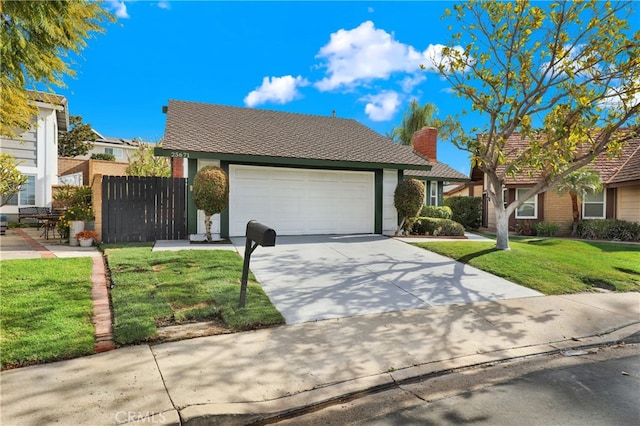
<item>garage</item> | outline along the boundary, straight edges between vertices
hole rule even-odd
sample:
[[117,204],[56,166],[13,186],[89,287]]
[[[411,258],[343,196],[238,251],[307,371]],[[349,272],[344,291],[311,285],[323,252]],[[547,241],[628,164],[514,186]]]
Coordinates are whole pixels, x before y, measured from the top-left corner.
[[247,221],[254,219],[266,224],[276,230],[279,235],[309,235],[334,234],[373,233],[375,217],[375,189],[374,172],[324,170],[235,165],[229,165],[230,194],[229,213],[229,236],[244,236]]

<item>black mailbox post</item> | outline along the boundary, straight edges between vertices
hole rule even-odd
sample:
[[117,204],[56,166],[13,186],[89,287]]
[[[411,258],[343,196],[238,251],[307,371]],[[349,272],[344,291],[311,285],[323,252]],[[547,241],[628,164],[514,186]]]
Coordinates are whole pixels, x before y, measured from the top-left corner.
[[254,220],[252,220],[247,223],[246,232],[246,239],[243,271],[242,275],[239,305],[240,308],[244,307],[246,302],[246,293],[249,269],[250,259],[251,255],[258,245],[265,247],[271,247],[275,246],[276,236],[276,231]]

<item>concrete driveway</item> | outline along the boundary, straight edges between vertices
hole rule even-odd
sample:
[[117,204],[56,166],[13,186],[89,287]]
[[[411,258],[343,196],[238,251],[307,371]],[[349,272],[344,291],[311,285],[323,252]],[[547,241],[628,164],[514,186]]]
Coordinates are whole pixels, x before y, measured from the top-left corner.
[[[251,269],[266,292],[289,324],[442,305],[463,304],[474,302],[538,296],[542,294],[456,261],[387,237],[378,235],[356,235],[352,236],[321,236],[277,237],[276,247],[258,247],[251,256]],[[233,242],[240,254],[244,255],[244,238],[234,238]]]

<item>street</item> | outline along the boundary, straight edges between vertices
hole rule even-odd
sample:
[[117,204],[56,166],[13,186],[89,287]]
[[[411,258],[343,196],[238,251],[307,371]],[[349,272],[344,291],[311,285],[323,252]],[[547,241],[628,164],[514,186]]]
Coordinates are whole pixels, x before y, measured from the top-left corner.
[[326,425],[440,425],[469,423],[491,425],[640,425],[640,344],[623,345],[541,356],[482,368],[476,367],[410,384],[403,384],[391,390],[340,403],[308,414],[281,421],[278,425],[299,425],[303,424]]

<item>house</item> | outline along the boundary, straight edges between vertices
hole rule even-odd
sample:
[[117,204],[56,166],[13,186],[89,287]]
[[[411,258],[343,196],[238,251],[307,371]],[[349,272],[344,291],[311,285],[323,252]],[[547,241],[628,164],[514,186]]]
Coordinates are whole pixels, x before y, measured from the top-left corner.
[[[599,172],[604,191],[583,197],[581,208],[581,219],[616,219],[640,223],[640,138],[633,138],[626,143],[620,155],[609,158],[607,153],[601,153],[589,167]],[[518,221],[546,221],[555,222],[561,225],[567,224],[562,230],[568,232],[568,224],[572,222],[572,207],[569,195],[560,195],[553,189],[528,199],[509,219],[509,228],[514,229]],[[525,173],[513,176],[506,175],[504,182],[504,198],[510,203],[526,192],[536,182],[536,177]],[[483,192],[483,227],[495,230],[495,215],[493,205]],[[529,142],[518,134],[514,134],[507,140],[505,151],[515,155],[525,149]],[[485,189],[487,184],[486,176],[483,181]]]
[[443,202],[445,185],[451,182],[467,182],[469,178],[446,164],[437,161],[437,129],[432,127],[425,127],[415,132],[412,138],[412,148],[414,152],[419,153],[429,160],[432,167],[430,171],[420,170],[407,170],[403,173],[405,178],[414,178],[423,181],[426,189],[425,194],[425,205],[436,206],[442,206]]
[[[212,232],[227,236],[244,236],[248,220],[255,219],[275,229],[279,235],[364,233],[384,233],[396,231],[398,216],[393,203],[395,187],[406,169],[414,176],[441,166],[426,159],[427,153],[418,154],[409,147],[399,145],[352,119],[299,114],[171,100],[165,110],[167,116],[162,148],[156,148],[156,154],[186,161],[190,186],[198,170],[209,165],[219,166],[228,173],[230,186],[230,201],[228,209],[215,217]],[[188,233],[204,233],[203,212],[197,212],[190,191],[189,206]],[[438,182],[461,177],[424,175],[425,180]],[[174,175],[180,175],[180,161],[174,163]]]
[[93,143],[92,149],[85,155],[73,157],[79,159],[89,159],[92,154],[113,154],[116,162],[121,162],[128,163],[129,160],[138,149],[140,144],[137,139],[128,139],[113,137],[105,137],[94,129],[92,129],[98,138]]
[[58,131],[66,131],[69,126],[69,118],[67,100],[62,96],[40,92],[29,92],[29,95],[38,108],[38,114],[33,119],[33,124],[31,128],[16,139],[0,138],[0,152],[10,154],[16,158],[20,172],[28,177],[20,192],[10,200],[8,204],[0,208],[0,213],[9,215],[11,221],[17,216],[19,207],[31,206],[44,207],[52,207],[52,185],[58,184]]

